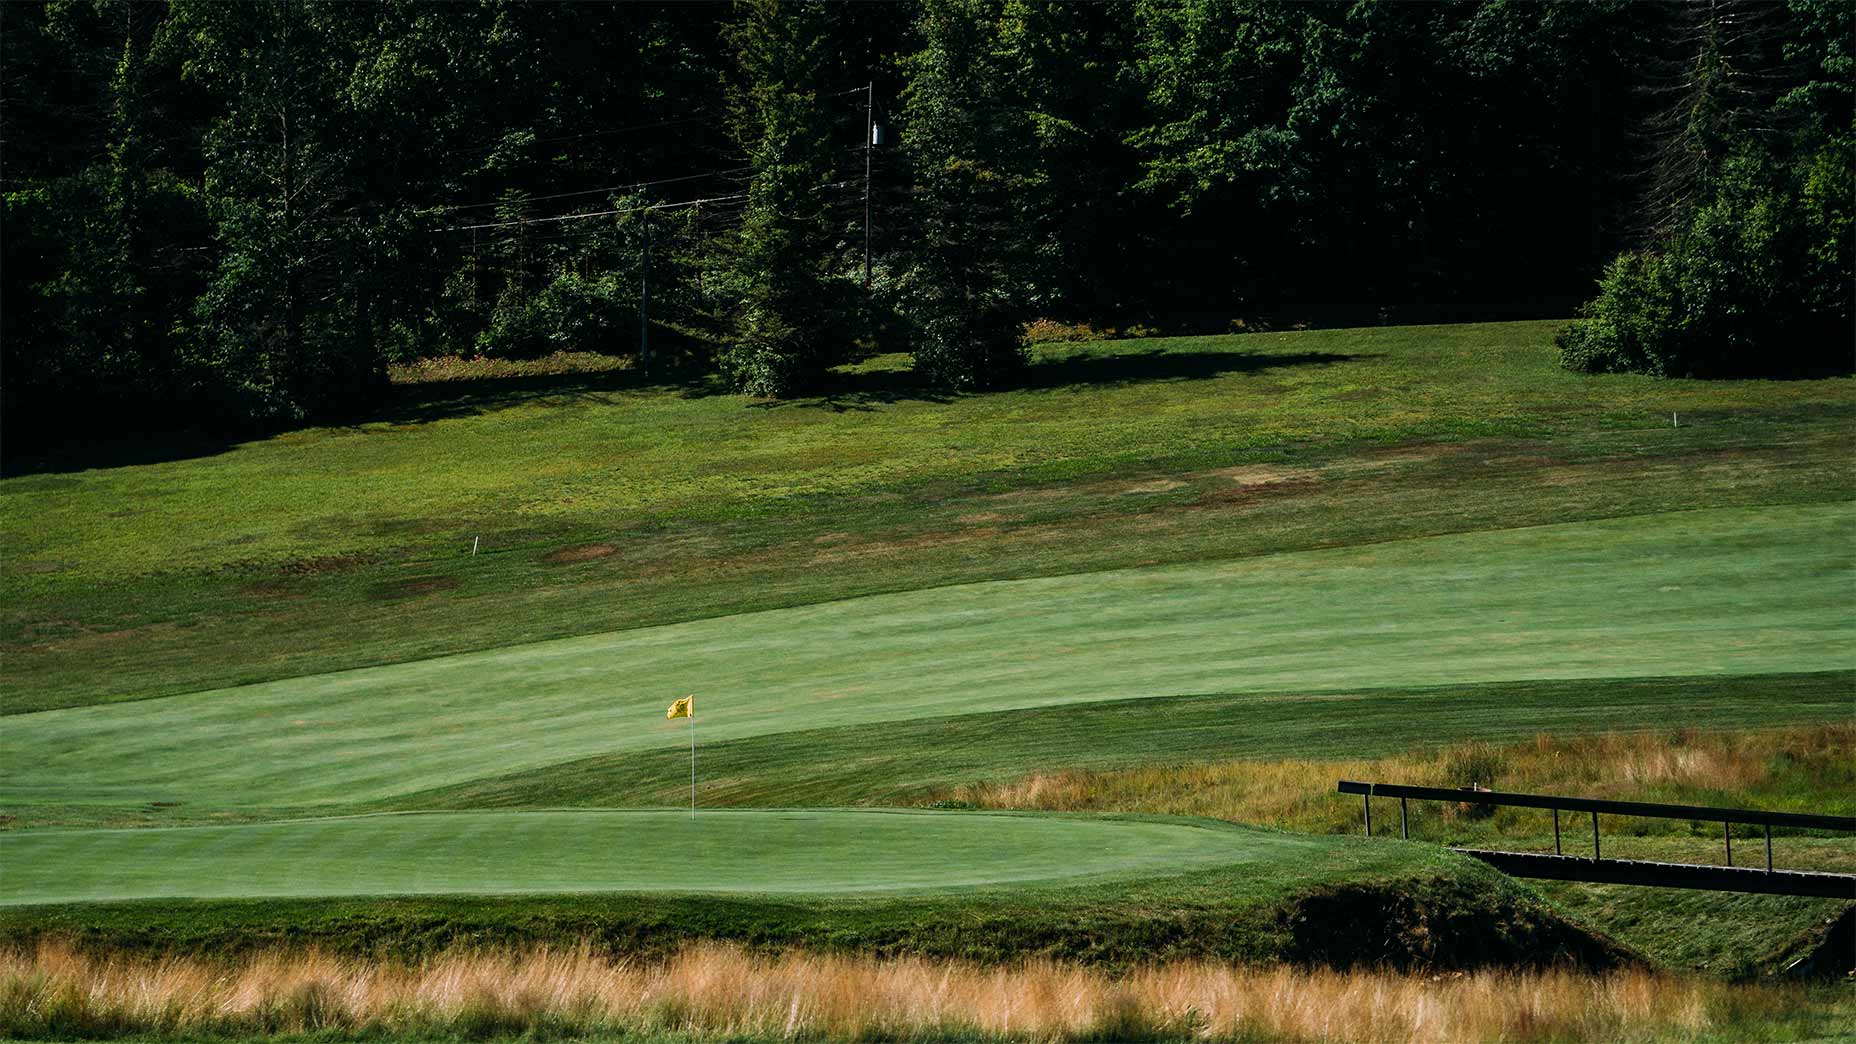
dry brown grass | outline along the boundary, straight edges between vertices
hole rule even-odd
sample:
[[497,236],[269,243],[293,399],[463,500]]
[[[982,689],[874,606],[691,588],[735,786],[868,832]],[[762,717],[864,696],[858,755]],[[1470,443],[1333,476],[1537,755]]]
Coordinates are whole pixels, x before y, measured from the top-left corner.
[[[988,808],[1063,811],[1125,811],[1204,816],[1318,832],[1351,832],[1359,830],[1360,800],[1334,793],[1339,779],[1456,787],[1478,784],[1495,789],[1603,798],[1822,809],[1826,794],[1849,794],[1856,770],[1856,726],[1822,725],[1770,731],[1624,733],[1561,738],[1543,734],[1531,741],[1509,745],[1459,744],[1432,751],[1379,759],[1234,761],[1099,771],[1074,770],[1037,773],[1009,783],[963,785],[929,797]],[[1464,827],[1464,820],[1487,814],[1485,809],[1429,806],[1424,811],[1426,829]],[[1523,810],[1502,810],[1488,828],[1539,832],[1545,821]]]
[[627,358],[590,352],[558,351],[535,359],[511,359],[491,358],[480,355],[469,357],[454,355],[427,358],[388,366],[389,378],[395,384],[407,385],[459,380],[476,380],[515,377],[602,373],[631,368],[632,362]]
[[1428,977],[1376,972],[1344,973],[1188,963],[1137,970],[1123,976],[1043,960],[1001,968],[940,961],[794,954],[764,958],[727,945],[700,945],[661,965],[608,959],[586,947],[494,955],[451,953],[413,966],[342,960],[315,953],[273,952],[230,965],[172,958],[93,957],[58,943],[0,955],[0,1035],[78,1036],[297,1033],[494,1036],[622,1033],[717,1038],[1064,1041],[1098,1039],[1461,1041],[1613,1040],[1718,1035],[1820,1003],[1798,988],[1731,985],[1630,971],[1598,977],[1565,972]]

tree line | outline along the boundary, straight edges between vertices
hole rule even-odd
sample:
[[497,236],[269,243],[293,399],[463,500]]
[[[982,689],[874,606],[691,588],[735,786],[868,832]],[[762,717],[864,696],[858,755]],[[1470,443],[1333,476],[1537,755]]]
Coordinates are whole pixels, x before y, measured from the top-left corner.
[[1852,5],[1832,0],[1653,5],[1622,2],[1290,4],[1263,0],[1143,0],[1121,4],[922,0],[893,5],[752,1],[724,4],[376,3],[57,0],[0,5],[0,325],[0,396],[9,442],[50,440],[95,427],[270,426],[354,415],[382,393],[388,363],[441,354],[642,353],[647,284],[655,365],[707,367],[755,394],[802,395],[859,351],[908,350],[925,379],[958,389],[1011,381],[1028,319],[1183,330],[1568,314],[1599,290],[1561,342],[1570,366],[1706,374],[1846,364],[1849,349]]

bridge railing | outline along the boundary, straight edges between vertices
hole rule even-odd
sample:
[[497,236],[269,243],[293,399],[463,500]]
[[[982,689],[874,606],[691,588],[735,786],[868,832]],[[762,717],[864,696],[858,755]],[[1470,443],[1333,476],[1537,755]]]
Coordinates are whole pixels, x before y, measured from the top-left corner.
[[1562,856],[1560,812],[1589,813],[1592,820],[1592,861],[1602,859],[1598,815],[1608,814],[1722,823],[1727,866],[1733,867],[1732,826],[1740,824],[1764,827],[1766,872],[1773,870],[1771,829],[1775,826],[1856,833],[1856,817],[1688,805],[1624,801],[1490,791],[1477,788],[1442,788],[1341,780],[1338,787],[1340,794],[1361,794],[1367,835],[1372,835],[1372,799],[1393,797],[1399,801],[1401,836],[1409,838],[1408,800],[1430,800],[1485,805],[1547,809],[1552,811],[1555,853]]

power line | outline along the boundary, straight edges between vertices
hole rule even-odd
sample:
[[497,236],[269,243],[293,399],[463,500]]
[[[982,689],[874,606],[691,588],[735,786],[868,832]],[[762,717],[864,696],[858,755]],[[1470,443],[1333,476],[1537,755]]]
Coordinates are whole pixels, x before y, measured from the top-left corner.
[[[699,122],[711,118],[710,113],[704,112],[693,116],[611,129],[534,139],[532,144],[545,144],[673,126]],[[486,144],[457,147],[441,150],[444,154],[477,151],[488,151],[506,143],[506,139],[497,139]]]
[[729,195],[674,202],[575,214],[465,225],[447,226],[432,230],[440,232],[499,228],[560,222],[657,210],[672,209],[747,198],[747,192]]
[[[714,177],[721,177],[754,169],[751,165],[743,166],[677,177],[630,183],[614,186],[539,196],[523,197],[523,202],[533,202],[629,190]],[[467,204],[435,204],[430,210],[452,210],[475,209],[500,205],[508,201],[499,200],[490,202]]]

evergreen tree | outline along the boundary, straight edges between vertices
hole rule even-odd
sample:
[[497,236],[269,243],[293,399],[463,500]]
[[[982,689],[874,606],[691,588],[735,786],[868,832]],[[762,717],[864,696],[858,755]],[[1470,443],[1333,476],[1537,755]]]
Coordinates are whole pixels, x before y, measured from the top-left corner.
[[1033,120],[1025,101],[1026,67],[1005,39],[1013,23],[1003,0],[926,0],[917,23],[922,48],[908,59],[905,94],[906,150],[917,187],[915,252],[901,292],[912,326],[916,366],[934,382],[953,387],[983,387],[998,382],[1024,364],[1018,328],[1031,315],[1040,280],[1038,261],[1044,245],[1037,219],[1049,211],[1050,173],[1038,167]]
[[848,138],[844,105],[833,105],[834,73],[841,67],[835,50],[838,10],[828,3],[747,0],[727,35],[736,63],[731,92],[731,127],[752,173],[738,237],[728,245],[726,291],[734,301],[729,343],[721,358],[724,375],[743,391],[763,395],[790,395],[816,386],[828,368],[844,360],[849,347],[852,284],[843,278],[844,245],[835,232],[828,205],[838,153],[859,139],[854,131]]

